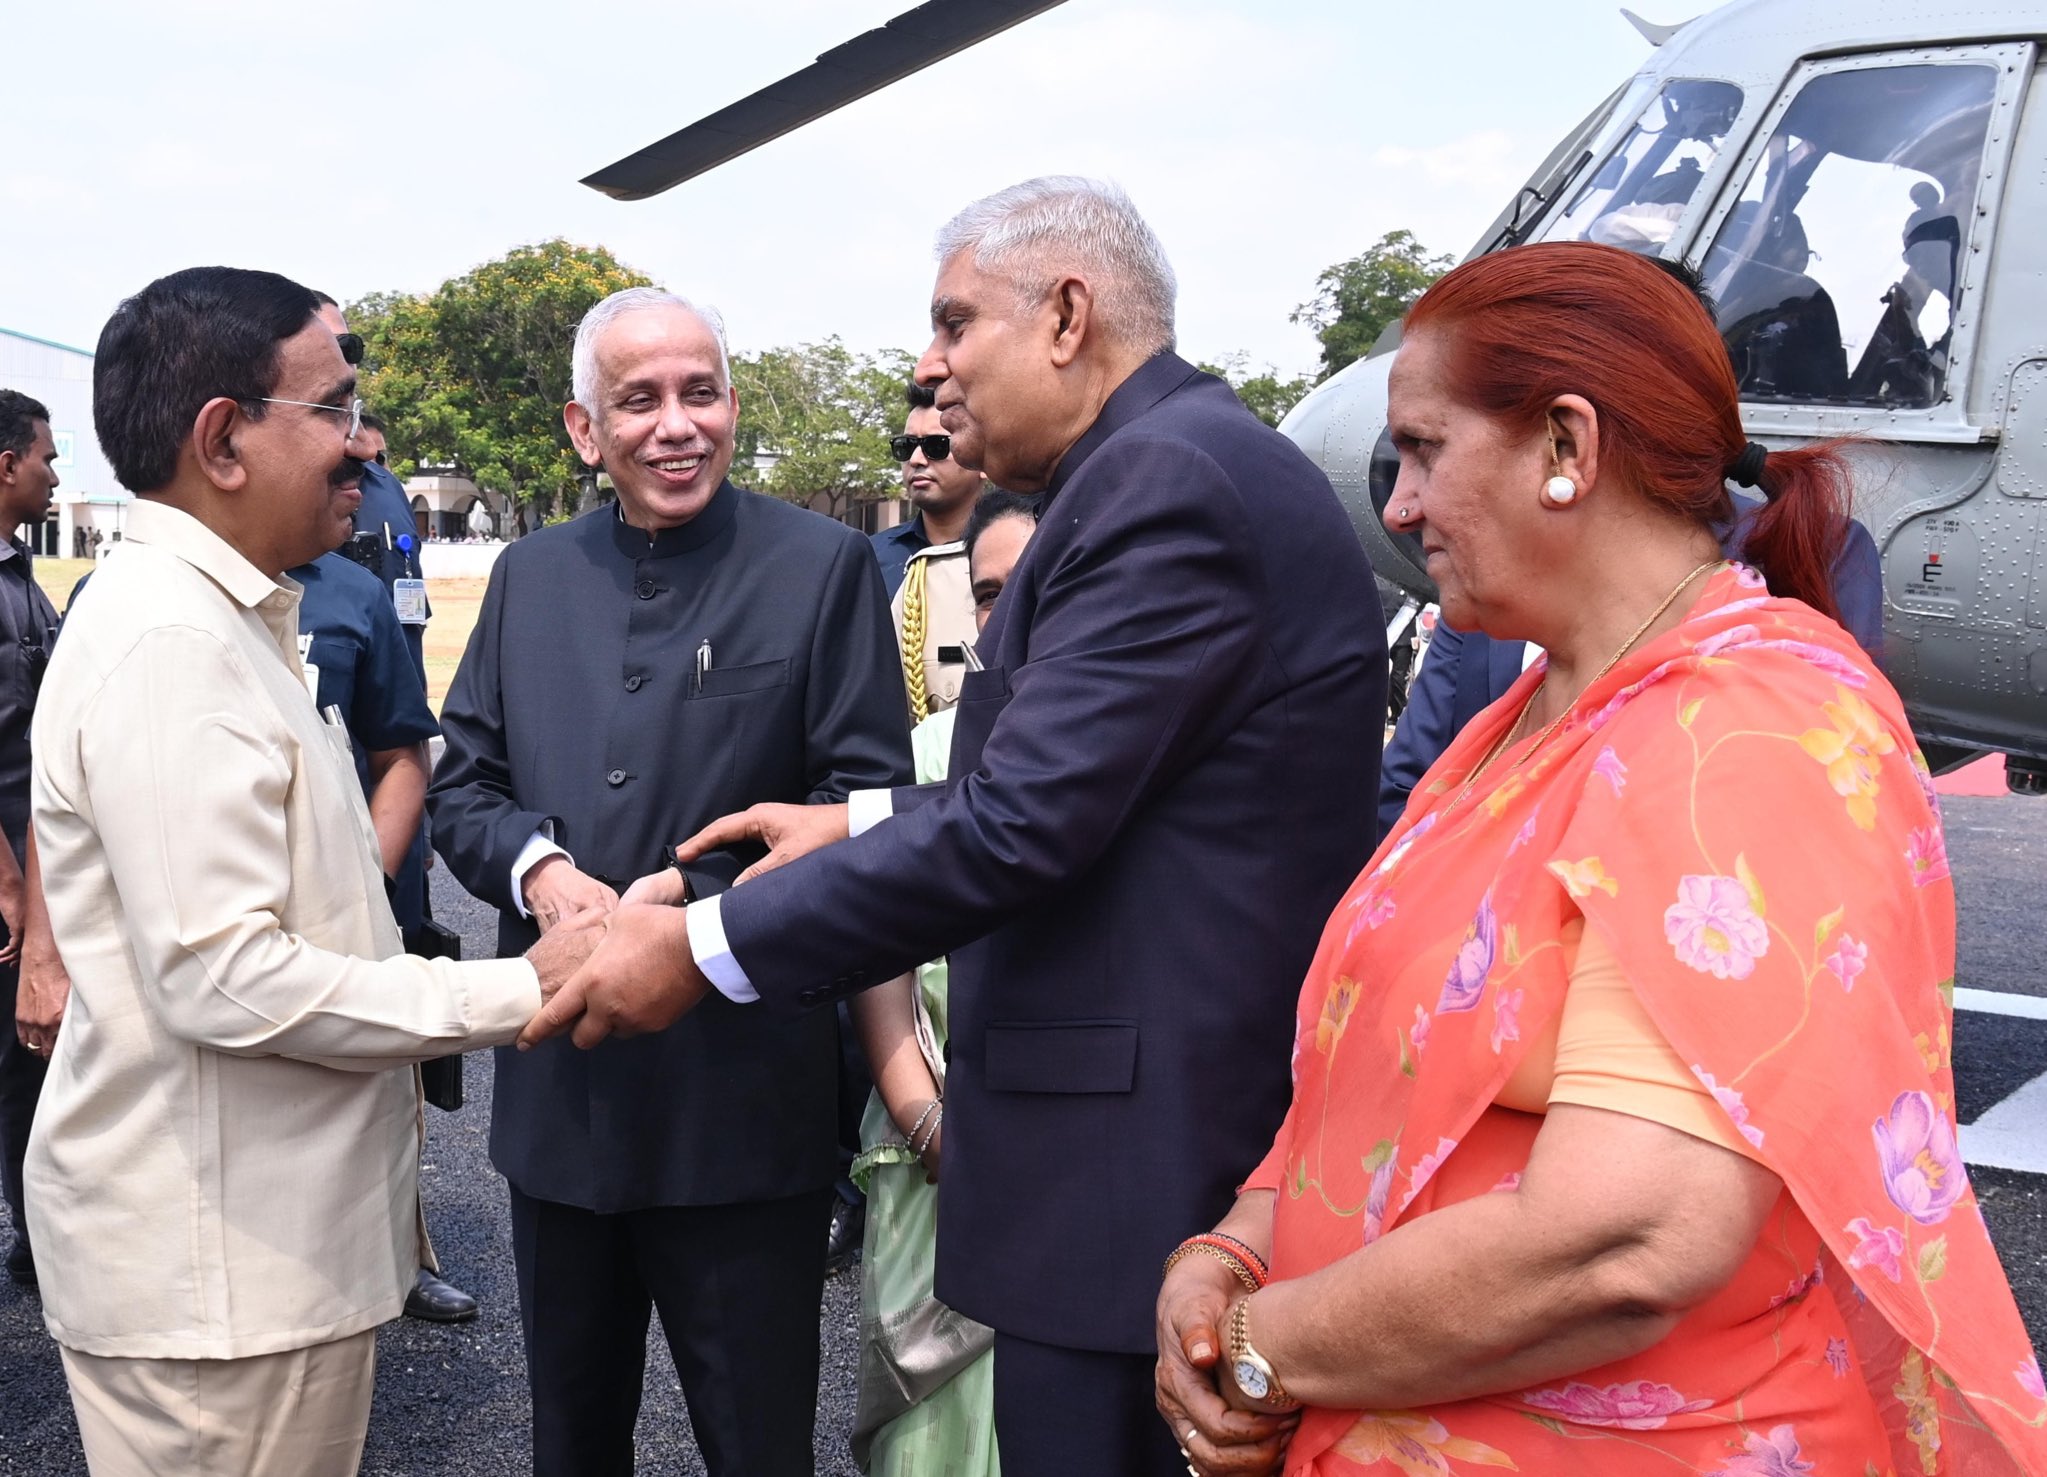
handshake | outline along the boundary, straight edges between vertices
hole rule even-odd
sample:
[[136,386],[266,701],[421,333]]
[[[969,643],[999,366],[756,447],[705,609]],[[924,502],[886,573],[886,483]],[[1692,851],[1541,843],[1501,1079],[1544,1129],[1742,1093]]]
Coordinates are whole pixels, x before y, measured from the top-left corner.
[[[590,1049],[610,1035],[630,1036],[664,1029],[697,1005],[714,988],[695,962],[688,937],[684,876],[669,867],[632,882],[622,896],[557,853],[532,867],[520,881],[527,909],[543,933],[525,956],[538,973],[544,1006],[517,1038],[521,1050],[568,1031],[579,1048]],[[848,835],[845,805],[763,804],[717,820],[675,848],[678,862],[687,863],[717,849],[751,841],[766,846],[767,855],[738,875],[735,886]]]

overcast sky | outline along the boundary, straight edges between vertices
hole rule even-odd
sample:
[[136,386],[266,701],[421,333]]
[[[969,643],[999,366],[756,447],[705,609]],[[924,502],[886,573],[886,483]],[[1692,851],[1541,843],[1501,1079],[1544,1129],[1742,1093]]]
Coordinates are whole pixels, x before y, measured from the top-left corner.
[[169,270],[210,262],[276,269],[348,301],[373,290],[423,291],[519,244],[557,236],[605,246],[667,286],[722,307],[740,350],[840,335],[855,348],[923,347],[934,228],[968,199],[1035,174],[1072,171],[1116,178],[1157,228],[1181,276],[1180,347],[1194,359],[1241,351],[1290,373],[1314,366],[1313,337],[1286,321],[1322,268],[1405,226],[1436,250],[1461,254],[1564,131],[1643,63],[1649,49],[1608,0],[1076,0],[652,201],[617,203],[576,183],[581,176],[805,64],[828,47],[909,7],[913,0],[745,0],[715,8],[636,0],[569,6],[514,0],[300,6],[269,0],[71,1],[10,6],[0,117],[0,326],[89,348],[117,299]]

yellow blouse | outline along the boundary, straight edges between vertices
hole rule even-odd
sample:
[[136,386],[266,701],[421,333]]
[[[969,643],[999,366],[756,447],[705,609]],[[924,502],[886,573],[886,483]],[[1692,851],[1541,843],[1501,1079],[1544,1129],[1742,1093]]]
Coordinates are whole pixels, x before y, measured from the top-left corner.
[[1559,1103],[1601,1108],[1658,1123],[1754,1160],[1758,1155],[1657,1027],[1620,967],[1610,945],[1596,930],[1586,934],[1582,921],[1571,924],[1564,933],[1565,950],[1575,954],[1563,1012],[1538,1037],[1494,1100],[1497,1106],[1538,1114]]

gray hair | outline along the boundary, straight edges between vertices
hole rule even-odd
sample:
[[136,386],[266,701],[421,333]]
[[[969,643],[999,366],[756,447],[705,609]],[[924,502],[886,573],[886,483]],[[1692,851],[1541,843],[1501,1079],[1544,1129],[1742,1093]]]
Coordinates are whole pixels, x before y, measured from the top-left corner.
[[601,413],[596,402],[599,388],[596,346],[603,331],[618,319],[636,311],[664,307],[677,308],[692,314],[709,329],[718,347],[721,376],[729,387],[731,378],[724,320],[714,307],[700,306],[662,288],[638,287],[617,291],[588,310],[577,327],[572,354],[572,392],[574,400],[595,418]]
[[1122,189],[1112,183],[1074,176],[1045,176],[1010,187],[968,205],[937,233],[937,255],[941,265],[970,250],[976,268],[1012,279],[1027,309],[1041,303],[1063,271],[1076,270],[1089,279],[1095,291],[1096,310],[1107,338],[1147,355],[1174,347],[1177,280],[1161,244]]

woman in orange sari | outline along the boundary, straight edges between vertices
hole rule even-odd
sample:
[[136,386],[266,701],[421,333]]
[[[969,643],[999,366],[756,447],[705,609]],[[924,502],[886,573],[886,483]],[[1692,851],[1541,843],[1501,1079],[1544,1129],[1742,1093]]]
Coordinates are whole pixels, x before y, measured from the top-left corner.
[[[1831,616],[1824,573],[1844,531],[1844,468],[1824,447],[1767,453],[1745,442],[1726,354],[1701,302],[1664,269],[1612,247],[1533,245],[1475,259],[1443,278],[1412,311],[1389,391],[1401,469],[1385,521],[1420,536],[1451,623],[1540,644],[1548,654],[1448,749],[1328,925],[1300,1002],[1291,1113],[1223,1225],[1170,1263],[1160,1299],[1159,1403],[1198,1473],[1431,1474],[1717,1474],[1738,1477],[2047,1473],[2047,1393],[1957,1152],[1950,1059],[1954,911],[1937,806],[1898,696]],[[1722,562],[1711,524],[1727,516],[1726,475],[1767,494],[1742,565]]]

